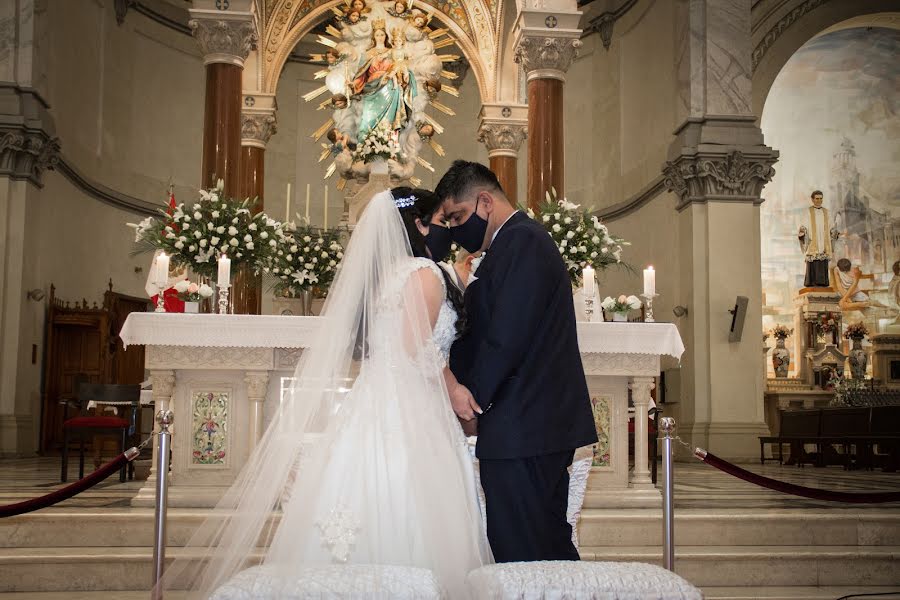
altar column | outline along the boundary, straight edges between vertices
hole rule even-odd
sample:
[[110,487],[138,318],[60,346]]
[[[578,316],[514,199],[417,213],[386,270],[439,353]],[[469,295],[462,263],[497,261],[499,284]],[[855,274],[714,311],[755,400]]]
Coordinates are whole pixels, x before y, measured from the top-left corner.
[[251,10],[251,0],[233,0],[227,8],[220,10],[210,0],[198,0],[190,11],[189,26],[202,51],[206,72],[203,149],[200,186],[209,187],[218,179],[224,179],[226,195],[237,196],[239,192],[239,169],[241,150],[241,121],[242,73],[245,59],[258,40],[256,19]]
[[[687,350],[682,360],[682,382],[679,432],[694,446],[704,447],[732,461],[758,458],[758,435],[769,435],[764,418],[763,384],[758,375],[763,357],[759,351],[762,303],[761,272],[760,209],[762,188],[773,176],[778,153],[765,144],[756,116],[752,114],[751,12],[749,0],[722,3],[716,0],[694,0],[677,4],[674,25],[677,37],[676,65],[680,87],[676,92],[676,115],[682,124],[676,129],[667,162],[662,166],[666,187],[676,195],[678,247],[680,269],[676,302],[689,307],[690,313],[680,326]],[[727,311],[734,308],[737,295],[749,298],[740,341],[728,341],[732,319]]]
[[547,191],[554,188],[560,198],[564,197],[564,151],[563,92],[566,72],[574,60],[582,43],[579,39],[582,31],[578,26],[582,12],[566,10],[522,9],[516,22],[515,61],[523,66],[527,76],[528,112],[528,170],[527,205],[533,209],[543,202]]
[[486,104],[481,108],[480,119],[481,123],[478,132],[478,140],[487,146],[490,163],[490,169],[494,172],[512,205],[516,207],[518,185],[517,172],[518,166],[517,161],[520,148],[527,135],[527,122],[528,106],[513,104]]

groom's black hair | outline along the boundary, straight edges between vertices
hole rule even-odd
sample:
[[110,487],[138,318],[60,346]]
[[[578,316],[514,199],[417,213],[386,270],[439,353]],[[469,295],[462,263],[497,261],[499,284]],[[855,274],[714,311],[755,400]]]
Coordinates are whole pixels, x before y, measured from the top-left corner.
[[456,160],[441,179],[435,190],[435,195],[442,201],[451,198],[456,202],[463,201],[473,189],[477,188],[489,191],[498,191],[505,196],[505,193],[496,176],[489,168],[480,163],[462,160]]

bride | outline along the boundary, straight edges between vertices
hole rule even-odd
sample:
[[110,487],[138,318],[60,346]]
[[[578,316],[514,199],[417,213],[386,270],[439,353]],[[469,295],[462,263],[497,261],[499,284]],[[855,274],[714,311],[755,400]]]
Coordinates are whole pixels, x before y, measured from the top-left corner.
[[[450,406],[447,389],[457,384],[445,363],[456,332],[461,298],[429,255],[425,238],[438,203],[430,192],[402,188],[374,196],[354,231],[323,311],[321,326],[312,345],[303,352],[290,390],[238,479],[163,578],[164,588],[199,590],[204,598],[290,597],[296,592],[297,576],[303,567],[346,564],[409,566],[430,569],[450,598],[466,597],[466,574],[492,560],[478,505],[473,467],[462,429]],[[228,595],[235,586],[251,585],[255,592],[246,596]],[[198,567],[197,549],[210,558]],[[385,597],[375,589],[367,597]]]

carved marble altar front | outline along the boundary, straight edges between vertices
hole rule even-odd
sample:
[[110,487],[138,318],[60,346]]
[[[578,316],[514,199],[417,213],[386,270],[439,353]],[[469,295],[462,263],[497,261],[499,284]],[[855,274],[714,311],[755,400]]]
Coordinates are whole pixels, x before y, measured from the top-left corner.
[[[299,358],[322,321],[319,317],[230,315],[191,315],[132,313],[119,334],[126,345],[146,345],[146,368],[150,373],[157,410],[172,409],[175,417],[171,464],[169,503],[173,506],[193,507],[212,506],[237,476],[281,400]],[[684,350],[678,331],[673,324],[609,323],[578,323],[578,337],[600,442],[594,447],[594,459],[585,499],[585,507],[643,507],[660,505],[660,494],[651,482],[647,442],[648,411],[663,355],[678,359]],[[630,471],[628,451],[629,389],[635,412],[635,440],[646,440],[635,444],[635,468]],[[133,501],[134,506],[153,505],[156,475],[154,471]]]

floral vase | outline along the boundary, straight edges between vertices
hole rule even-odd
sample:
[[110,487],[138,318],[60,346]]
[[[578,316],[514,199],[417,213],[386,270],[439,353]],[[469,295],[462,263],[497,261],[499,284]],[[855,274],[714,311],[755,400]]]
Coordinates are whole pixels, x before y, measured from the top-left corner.
[[623,312],[613,312],[612,315],[612,320],[615,322],[627,322],[627,313]]
[[313,294],[312,290],[306,289],[300,292],[299,299],[301,300],[302,310],[302,316],[309,316],[313,314],[312,311]]
[[187,313],[196,314],[200,312],[200,303],[192,301],[185,301],[184,312]]
[[772,353],[772,361],[776,377],[781,378],[786,378],[788,374],[788,370],[790,365],[790,353],[785,344],[785,338],[776,338],[776,345]]
[[849,362],[852,378],[861,380],[865,378],[868,359],[867,353],[862,347],[862,338],[852,338],[852,347],[849,353]]

